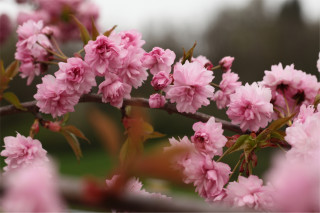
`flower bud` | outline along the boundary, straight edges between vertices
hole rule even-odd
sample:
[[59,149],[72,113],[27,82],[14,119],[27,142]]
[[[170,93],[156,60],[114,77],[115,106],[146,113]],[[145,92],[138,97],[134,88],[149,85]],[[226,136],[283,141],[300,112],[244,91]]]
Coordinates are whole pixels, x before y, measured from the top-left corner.
[[152,78],[151,84],[154,88],[156,90],[161,90],[165,88],[170,84],[172,83],[172,76],[171,76],[166,72],[162,71],[154,75],[153,80]]
[[48,129],[54,132],[59,132],[61,128],[60,123],[61,122],[49,122],[48,125]]
[[225,72],[229,71],[231,67],[234,60],[234,57],[227,56],[223,58],[219,61],[219,65],[220,65],[222,70]]
[[163,106],[164,106],[165,102],[165,97],[157,93],[156,94],[152,94],[149,99],[149,104],[150,108],[159,108]]

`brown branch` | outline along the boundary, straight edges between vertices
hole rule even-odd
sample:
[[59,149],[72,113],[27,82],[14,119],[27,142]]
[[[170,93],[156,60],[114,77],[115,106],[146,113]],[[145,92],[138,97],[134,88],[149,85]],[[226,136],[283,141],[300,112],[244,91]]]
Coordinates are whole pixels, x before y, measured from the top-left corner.
[[[182,113],[178,112],[175,105],[173,104],[168,103],[163,107],[158,109],[166,111],[170,114],[175,113],[198,121],[207,122],[211,116],[211,115],[206,114],[198,112],[194,113],[195,114],[186,113]],[[148,99],[142,98],[133,98],[129,99],[124,99],[123,105],[126,106],[128,105],[141,107],[150,108],[149,105]],[[223,129],[229,130],[238,133],[243,133],[239,126],[235,125],[230,122],[217,118],[214,119],[218,122],[221,122],[222,124]],[[22,111],[18,109],[11,105],[7,105],[9,106],[4,106],[0,108],[0,116],[21,113],[25,112],[27,111]],[[91,102],[102,103],[101,97],[100,95],[92,94],[86,94],[81,97],[79,102]],[[26,108],[28,112],[38,112],[39,109],[36,105],[36,101],[29,101],[31,102],[26,102],[22,103],[22,106]]]

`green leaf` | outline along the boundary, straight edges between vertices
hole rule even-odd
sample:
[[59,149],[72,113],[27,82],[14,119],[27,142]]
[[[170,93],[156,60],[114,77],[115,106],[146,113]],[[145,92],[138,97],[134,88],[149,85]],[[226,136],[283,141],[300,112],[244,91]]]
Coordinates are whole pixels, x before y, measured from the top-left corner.
[[110,36],[110,35],[112,32],[117,26],[118,25],[114,25],[112,28],[104,32],[103,35],[108,36],[106,37]]
[[15,60],[17,61],[12,62],[7,68],[5,74],[10,80],[16,75],[18,74],[19,68],[19,61]]
[[82,153],[79,142],[75,135],[67,131],[61,131],[61,134],[64,136],[71,147],[76,156],[77,160],[79,161],[82,156]]
[[99,35],[100,34],[99,31],[98,31],[93,18],[91,18],[92,32],[92,40],[96,40],[96,39]]
[[272,132],[281,128],[282,127],[290,120],[294,117],[296,113],[295,113],[291,115],[291,116],[283,118],[280,118],[274,121],[265,129],[256,137],[257,141],[261,141],[266,139],[269,135]]
[[286,136],[285,132],[279,130],[271,132],[270,137],[272,138],[276,138],[280,140],[284,140],[285,134]]
[[74,126],[72,125],[67,125],[69,126],[64,126],[62,127],[62,131],[67,131],[73,134],[78,137],[83,139],[89,142],[90,144],[90,142],[81,131],[82,130],[80,130]]
[[89,33],[85,26],[78,20],[75,16],[71,15],[72,19],[73,18],[77,25],[80,31],[82,42],[83,40],[84,45],[86,45],[91,38]]
[[223,154],[218,160],[219,161],[225,156],[230,153],[238,151],[245,148],[246,145],[245,144],[247,140],[251,138],[251,136],[249,135],[241,135],[233,145],[234,146],[232,146],[226,150]]
[[18,109],[23,111],[27,111],[27,109],[22,106],[18,98],[14,93],[10,92],[6,92],[3,94],[3,98],[13,105]]
[[181,63],[183,64],[188,60],[190,63],[193,55],[193,52],[195,48],[197,43],[195,42],[192,48],[187,51],[189,52],[185,53],[185,50],[183,50],[184,52],[183,58]]

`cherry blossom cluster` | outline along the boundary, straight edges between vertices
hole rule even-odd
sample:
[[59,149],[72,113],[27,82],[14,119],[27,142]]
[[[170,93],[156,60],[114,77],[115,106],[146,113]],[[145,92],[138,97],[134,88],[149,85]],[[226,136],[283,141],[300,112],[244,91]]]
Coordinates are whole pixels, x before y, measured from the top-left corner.
[[42,21],[35,22],[33,21],[28,21],[19,26],[17,30],[18,37],[18,41],[16,45],[17,49],[15,55],[15,59],[20,61],[21,63],[19,70],[20,70],[21,74],[20,74],[22,78],[28,78],[27,85],[31,84],[35,76],[39,76],[39,75],[47,70],[47,64],[43,63],[52,59],[52,55],[44,48],[53,49],[52,44],[48,37],[50,33],[47,34],[50,28],[44,27]]
[[[96,4],[91,1],[87,0],[55,0],[54,2],[46,0],[33,0],[28,3],[32,3],[35,10],[30,12],[19,12],[17,20],[18,24],[20,25],[29,20],[38,21],[42,20],[44,24],[51,27],[55,35],[58,40],[66,41],[70,41],[74,39],[79,39],[79,34],[78,29],[75,23],[71,20],[70,14],[80,18],[79,19],[84,25],[91,33],[91,18],[95,21],[99,18],[99,9]],[[18,3],[27,3],[26,1]]]

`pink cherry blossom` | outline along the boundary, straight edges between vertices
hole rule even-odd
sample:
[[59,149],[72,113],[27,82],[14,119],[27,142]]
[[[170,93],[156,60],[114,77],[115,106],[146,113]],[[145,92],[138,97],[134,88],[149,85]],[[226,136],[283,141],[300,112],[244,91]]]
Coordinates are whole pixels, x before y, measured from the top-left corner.
[[107,73],[105,76],[105,81],[104,81],[99,85],[99,89],[98,94],[102,93],[102,101],[106,103],[110,103],[111,105],[120,108],[122,105],[124,97],[125,98],[130,98],[131,86],[121,81],[121,79],[116,75],[111,73]]
[[239,80],[238,82],[239,78],[238,74],[229,71],[225,73],[223,73],[222,77],[222,81],[220,82],[219,87],[220,89],[214,94],[213,99],[216,103],[218,108],[221,109],[227,106],[230,102],[230,95],[233,94],[238,87],[241,86],[241,82]]
[[62,212],[66,211],[65,207],[60,196],[61,196],[58,187],[58,180],[56,176],[55,172],[52,166],[47,163],[40,167],[35,167],[29,166],[18,170],[12,173],[10,173],[6,176],[4,181],[6,188],[4,195],[1,201],[1,209],[6,212]]
[[113,34],[112,33],[111,38],[114,36],[119,36],[121,39],[121,44],[124,45],[124,48],[127,48],[131,46],[131,47],[140,48],[146,43],[144,42],[146,41],[142,40],[142,34],[136,30],[130,30],[126,31],[122,31],[117,34]]
[[263,186],[263,181],[258,177],[254,175],[251,175],[247,178],[239,175],[238,182],[231,182],[227,187],[226,191],[227,195],[224,200],[226,202],[234,206],[240,207],[244,206],[258,210],[270,211],[273,206],[273,190],[271,186]]
[[320,135],[320,112],[317,112],[304,118],[306,120],[296,120],[291,127],[286,128],[286,133],[285,140],[293,147],[287,152],[287,156],[299,160],[307,159],[312,158],[317,158],[320,153],[320,145],[319,141]]
[[95,71],[97,75],[103,76],[107,72],[115,72],[115,69],[121,68],[123,62],[123,58],[127,55],[127,51],[122,48],[119,41],[115,41],[103,35],[97,37],[95,41],[90,40],[84,48],[85,52],[85,60],[91,68]]
[[194,113],[202,106],[206,106],[210,104],[210,101],[207,99],[213,97],[214,88],[210,84],[214,77],[213,78],[212,72],[207,70],[198,63],[189,63],[188,61],[183,65],[178,62],[174,67],[174,71],[173,75],[174,83],[173,85],[169,85],[166,89],[166,98],[170,99],[171,103],[177,102],[177,110],[180,112]]
[[[139,180],[140,179],[136,178],[133,177],[127,181],[125,186],[124,187],[124,191],[125,193],[129,193],[137,195],[150,197],[158,199],[170,199],[170,197],[168,197],[159,193],[150,193],[143,189],[142,188],[143,185],[142,184]],[[107,179],[106,181],[107,189],[112,187],[120,177],[120,175],[115,175],[109,180]]]
[[230,71],[233,61],[234,61],[234,57],[228,56],[227,56],[223,58],[219,61],[219,65],[220,65],[222,70],[225,72]]
[[273,197],[274,195],[274,202],[275,200],[273,211],[280,212],[320,212],[320,177],[319,160],[320,152],[318,152],[316,159],[312,159],[298,160],[287,156],[287,158],[281,158],[278,156],[275,158],[271,169],[267,174],[267,179],[272,185],[274,189]]
[[65,84],[67,87],[67,92],[72,94],[77,93],[80,95],[84,94],[89,93],[92,87],[97,85],[96,84],[95,77],[94,73],[90,67],[82,59],[72,57],[74,58],[69,58],[67,59],[67,63],[59,62],[59,69],[60,70],[55,73],[56,78],[61,84]]
[[212,157],[215,155],[222,155],[222,149],[225,145],[227,141],[227,139],[223,134],[222,124],[220,123],[216,123],[214,117],[211,117],[206,123],[200,122],[193,124],[193,129],[195,132],[194,136],[191,137],[192,140],[199,152],[203,152],[207,154]]
[[16,137],[9,136],[4,138],[4,145],[5,149],[1,152],[1,156],[6,157],[5,161],[7,165],[4,169],[7,172],[20,168],[32,165],[37,166],[35,165],[40,165],[44,162],[48,160],[46,156],[47,151],[42,148],[42,144],[39,140],[33,139],[30,137],[25,137],[17,133]]
[[128,84],[136,88],[140,87],[145,80],[146,80],[148,76],[147,69],[142,65],[141,58],[143,57],[143,53],[145,52],[142,48],[138,48],[133,46],[129,46],[126,50],[127,50],[127,54],[123,59],[123,64],[116,72],[118,75],[123,81],[123,82]]
[[28,21],[21,26],[19,26],[17,31],[19,39],[16,45],[17,46],[17,50],[15,54],[15,59],[21,61],[21,65],[19,71],[20,69],[21,74],[20,74],[22,78],[28,78],[27,85],[30,85],[34,78],[34,77],[39,75],[47,69],[47,65],[39,62],[43,61],[47,61],[51,59],[51,55],[42,47],[38,43],[47,48],[52,49],[52,45],[48,38],[43,34],[41,32],[43,25],[42,21],[36,22],[32,21]]
[[50,114],[54,117],[60,116],[65,114],[68,112],[74,112],[74,106],[78,103],[80,96],[76,94],[71,94],[67,92],[67,86],[56,80],[54,76],[50,75],[47,75],[42,78],[42,83],[37,85],[38,90],[34,97],[37,101],[37,105],[41,112]]
[[211,61],[209,60],[204,56],[201,55],[195,58],[191,58],[193,59],[190,61],[195,62],[196,62],[200,63],[203,67],[209,70],[211,70],[213,67],[213,65]]
[[17,19],[17,23],[20,25],[31,20],[36,22],[41,21],[45,22],[43,23],[48,23],[50,20],[50,16],[46,11],[42,10],[37,10],[39,11],[33,11],[32,13],[20,12],[19,13]]
[[174,52],[168,49],[164,50],[162,48],[158,47],[154,47],[150,52],[145,54],[142,60],[144,66],[148,68],[153,75],[154,75],[159,72],[162,71],[169,73],[171,72],[171,65],[172,65],[174,61],[176,56]]
[[183,170],[184,178],[184,182],[188,184],[188,183],[192,183],[196,188],[196,192],[198,192],[201,197],[206,198],[207,201],[212,201],[216,198],[222,196],[220,195],[224,193],[223,189],[224,185],[228,182],[231,171],[230,167],[225,163],[212,161],[210,156],[202,153],[194,152],[190,154],[188,159],[183,162],[184,172]]
[[150,108],[160,108],[164,106],[166,101],[164,96],[157,93],[153,94],[149,97],[149,104]]
[[[276,108],[278,105],[280,108],[287,109],[284,97],[285,97],[291,112],[298,110],[301,104],[309,105],[313,103],[314,99],[317,94],[320,87],[320,83],[318,82],[316,77],[299,70],[294,69],[294,65],[287,66],[283,68],[281,63],[278,65],[274,65],[271,67],[271,71],[265,71],[265,75],[261,84],[265,87],[271,88],[272,94],[272,100]],[[282,113],[286,114],[286,110]]]
[[302,104],[304,105],[301,105],[298,116],[294,119],[294,124],[299,123],[304,123],[307,117],[312,116],[314,114],[315,110],[313,105],[309,105],[309,106]]
[[167,147],[164,148],[164,151],[168,151],[173,149],[177,149],[181,148],[182,149],[186,149],[187,152],[177,155],[174,157],[172,167],[177,170],[183,171],[184,167],[184,163],[188,160],[191,154],[191,153],[196,151],[194,144],[189,140],[187,136],[184,136],[181,140],[180,137],[177,141],[175,138],[170,138],[169,141],[171,146]]
[[156,90],[161,90],[165,88],[172,83],[172,76],[166,72],[162,71],[159,72],[153,76],[153,80],[152,78],[151,84],[154,88]]
[[250,86],[247,82],[245,86],[241,86],[237,88],[235,93],[230,95],[230,104],[228,105],[227,116],[231,119],[233,124],[240,124],[240,127],[244,132],[245,130],[258,131],[260,127],[265,128],[272,119],[273,107],[274,106],[270,103],[271,99],[271,92],[269,88],[265,88],[260,86],[256,83],[251,84]]

